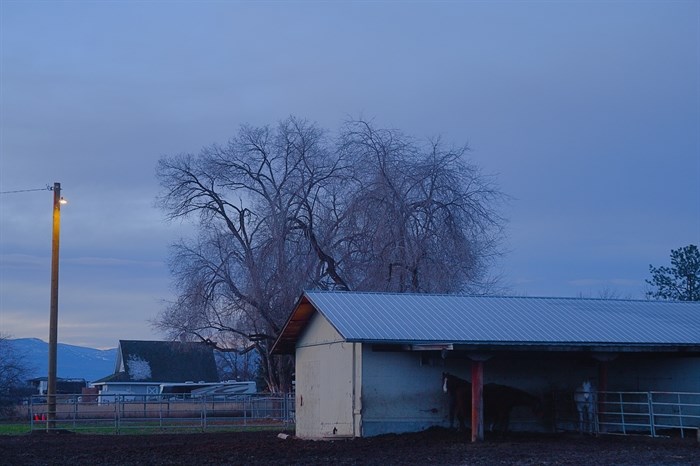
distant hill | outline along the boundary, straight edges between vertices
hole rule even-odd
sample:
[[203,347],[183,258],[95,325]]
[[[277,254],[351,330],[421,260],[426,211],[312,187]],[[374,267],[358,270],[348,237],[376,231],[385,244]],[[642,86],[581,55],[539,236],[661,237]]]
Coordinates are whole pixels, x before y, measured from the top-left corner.
[[[57,378],[82,378],[89,382],[102,378],[113,373],[115,367],[117,348],[102,350],[59,343],[57,349]],[[23,338],[19,339],[9,339],[14,351],[23,356],[28,368],[28,378],[44,377],[48,376],[48,343],[36,338]]]

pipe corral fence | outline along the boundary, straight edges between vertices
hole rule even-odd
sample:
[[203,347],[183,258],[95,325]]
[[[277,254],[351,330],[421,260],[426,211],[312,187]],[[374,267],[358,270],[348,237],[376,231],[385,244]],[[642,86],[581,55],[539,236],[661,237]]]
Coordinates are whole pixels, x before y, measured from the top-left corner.
[[[697,436],[700,428],[700,393],[655,391],[641,392],[620,392],[607,391],[596,393],[597,398],[591,422],[584,421],[583,431],[599,434],[644,435],[654,437],[668,435],[672,432],[678,432],[682,438],[688,435]],[[555,430],[564,431],[580,431],[579,419],[572,393],[555,396],[555,417],[554,422]]]
[[125,394],[96,396],[75,394],[71,395],[57,395],[55,425],[49,424],[46,397],[32,396],[24,407],[30,422],[31,430],[99,431],[121,433],[150,429],[159,430],[182,429],[209,431],[220,429],[278,426],[286,428],[295,423],[294,394],[278,395],[257,394],[253,395],[232,395],[209,397],[197,397],[149,394],[145,395]]
[[[259,427],[292,427],[295,422],[295,396],[291,393],[283,395],[250,394],[207,397],[190,397],[186,395],[140,395],[132,394],[110,395],[57,395],[55,429],[76,431],[87,430],[120,433],[148,429],[164,430],[173,429],[208,430]],[[700,393],[651,391],[647,392],[597,392],[597,401],[592,424],[584,427],[587,432],[598,434],[645,435],[654,437],[670,435],[674,431],[682,437],[700,435]],[[580,431],[578,414],[571,393],[556,393],[553,400],[553,431]],[[31,430],[49,430],[46,397],[32,396],[21,408],[30,421]]]

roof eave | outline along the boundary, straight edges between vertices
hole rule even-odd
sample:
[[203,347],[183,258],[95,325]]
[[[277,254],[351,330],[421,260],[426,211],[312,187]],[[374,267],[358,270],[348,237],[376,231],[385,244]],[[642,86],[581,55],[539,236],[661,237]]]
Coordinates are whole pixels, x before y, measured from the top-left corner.
[[301,294],[291,313],[281,330],[271,349],[271,354],[294,354],[296,347],[296,342],[313,315],[316,311],[315,307],[309,301],[305,294]]
[[507,351],[548,352],[584,352],[607,353],[649,352],[700,353],[700,343],[660,343],[646,342],[642,343],[636,342],[555,342],[471,341],[446,342],[428,341],[404,341],[353,339],[348,339],[348,342],[371,344],[377,351],[418,351],[435,350],[458,351],[494,351],[498,352]]

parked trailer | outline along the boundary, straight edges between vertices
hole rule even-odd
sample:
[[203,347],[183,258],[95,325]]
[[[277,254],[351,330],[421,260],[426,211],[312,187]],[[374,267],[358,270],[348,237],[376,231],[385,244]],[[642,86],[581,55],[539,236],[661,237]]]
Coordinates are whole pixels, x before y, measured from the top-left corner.
[[193,398],[206,397],[217,397],[220,399],[224,399],[227,397],[239,395],[253,394],[257,393],[256,383],[253,381],[247,381],[243,382],[229,382],[195,389],[191,391],[191,395]]

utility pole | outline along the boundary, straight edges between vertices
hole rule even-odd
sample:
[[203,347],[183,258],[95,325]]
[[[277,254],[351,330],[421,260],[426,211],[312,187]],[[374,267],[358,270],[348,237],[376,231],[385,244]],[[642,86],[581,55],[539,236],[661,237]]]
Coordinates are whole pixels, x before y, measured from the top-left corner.
[[53,217],[52,240],[51,275],[50,317],[49,330],[48,375],[47,400],[48,405],[47,422],[47,432],[56,428],[56,398],[57,346],[58,306],[59,251],[60,223],[61,187],[60,183],[54,183],[53,190]]

